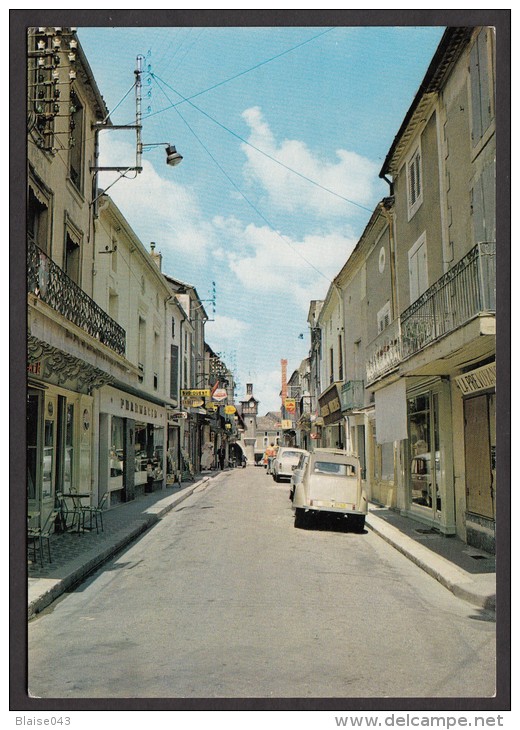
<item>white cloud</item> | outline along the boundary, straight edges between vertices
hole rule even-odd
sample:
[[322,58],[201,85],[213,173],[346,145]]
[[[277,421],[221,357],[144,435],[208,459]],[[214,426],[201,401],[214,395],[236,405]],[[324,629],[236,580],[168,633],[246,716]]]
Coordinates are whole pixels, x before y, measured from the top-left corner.
[[215,315],[214,320],[207,322],[205,327],[207,340],[215,343],[217,348],[226,347],[229,343],[233,343],[237,337],[243,336],[250,328],[250,324],[236,318],[222,315]]
[[325,188],[359,205],[370,206],[373,199],[375,184],[378,179],[378,166],[366,158],[345,149],[337,149],[335,161],[328,161],[314,152],[303,142],[296,140],[276,141],[259,108],[255,107],[246,110],[242,115],[251,129],[248,142],[295,171],[319,184],[321,188],[305,180],[258,152],[249,145],[242,144],[242,148],[247,157],[246,173],[251,183],[257,185],[259,181],[268,195],[271,203],[281,209],[292,212],[305,209],[321,216],[337,215],[347,217],[357,213],[358,209],[339,197],[321,189]]
[[310,234],[301,241],[293,240],[286,236],[281,237],[266,226],[260,228],[250,224],[241,230],[233,232],[236,238],[234,247],[227,252],[230,269],[237,277],[242,287],[251,292],[261,292],[268,295],[280,295],[291,297],[293,302],[307,310],[310,299],[324,296],[331,281],[346,261],[356,242],[355,238],[349,238],[338,232],[330,232],[326,234]]
[[[151,241],[155,241],[163,254],[169,250],[177,252],[189,252],[194,257],[202,255],[215,244],[214,231],[212,224],[204,222],[196,197],[189,188],[178,183],[170,172],[170,177],[161,177],[149,161],[144,158],[142,162],[143,171],[135,177],[135,173],[128,173],[131,179],[121,179],[108,189],[109,185],[117,178],[113,173],[100,173],[100,187],[105,187],[108,193],[121,210],[145,246]],[[108,146],[101,164],[105,166],[126,164],[135,165],[131,158],[136,152],[129,143],[117,141]]]

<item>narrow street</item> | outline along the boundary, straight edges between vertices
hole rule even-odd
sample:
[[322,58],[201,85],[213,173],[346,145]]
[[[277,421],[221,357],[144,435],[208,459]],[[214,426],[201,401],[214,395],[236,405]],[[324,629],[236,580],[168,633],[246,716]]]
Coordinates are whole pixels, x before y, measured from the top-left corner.
[[328,525],[304,530],[294,528],[287,483],[277,484],[260,468],[250,467],[224,473],[195,492],[138,541],[71,594],[65,596],[29,623],[29,689],[32,696],[45,698],[356,697],[490,697],[495,691],[495,626],[490,617],[457,598],[368,529],[362,535]]

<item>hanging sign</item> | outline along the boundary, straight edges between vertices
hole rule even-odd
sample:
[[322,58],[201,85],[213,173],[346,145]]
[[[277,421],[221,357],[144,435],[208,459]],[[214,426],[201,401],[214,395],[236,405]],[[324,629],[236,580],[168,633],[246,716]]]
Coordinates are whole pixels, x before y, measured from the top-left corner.
[[194,397],[202,398],[206,397],[210,397],[210,389],[181,389],[181,398],[187,397],[196,398]]
[[216,389],[212,395],[213,400],[217,401],[221,401],[226,399],[227,397],[227,392],[225,389],[221,388],[220,389]]
[[295,399],[286,398],[285,401],[285,408],[288,413],[295,413],[296,407],[296,403]]
[[228,415],[234,414],[236,411],[236,410],[235,406],[231,405],[227,405],[224,409],[225,414]]

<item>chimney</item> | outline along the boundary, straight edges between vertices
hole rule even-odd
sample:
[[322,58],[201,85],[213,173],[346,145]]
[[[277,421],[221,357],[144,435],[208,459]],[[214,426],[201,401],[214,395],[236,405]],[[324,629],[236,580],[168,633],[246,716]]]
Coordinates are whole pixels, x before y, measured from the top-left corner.
[[150,246],[150,254],[152,259],[155,263],[160,271],[162,271],[162,255],[159,251],[157,254],[155,251],[156,243],[151,241]]

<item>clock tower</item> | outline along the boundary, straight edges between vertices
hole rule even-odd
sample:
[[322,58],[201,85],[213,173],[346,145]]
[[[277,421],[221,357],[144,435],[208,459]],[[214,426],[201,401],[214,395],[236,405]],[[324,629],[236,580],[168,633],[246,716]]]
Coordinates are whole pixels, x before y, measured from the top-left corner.
[[253,384],[246,384],[246,396],[240,401],[241,407],[241,413],[246,430],[243,435],[243,441],[245,453],[249,463],[254,466],[254,456],[256,440],[256,420],[258,412],[258,407],[259,401],[253,396]]

